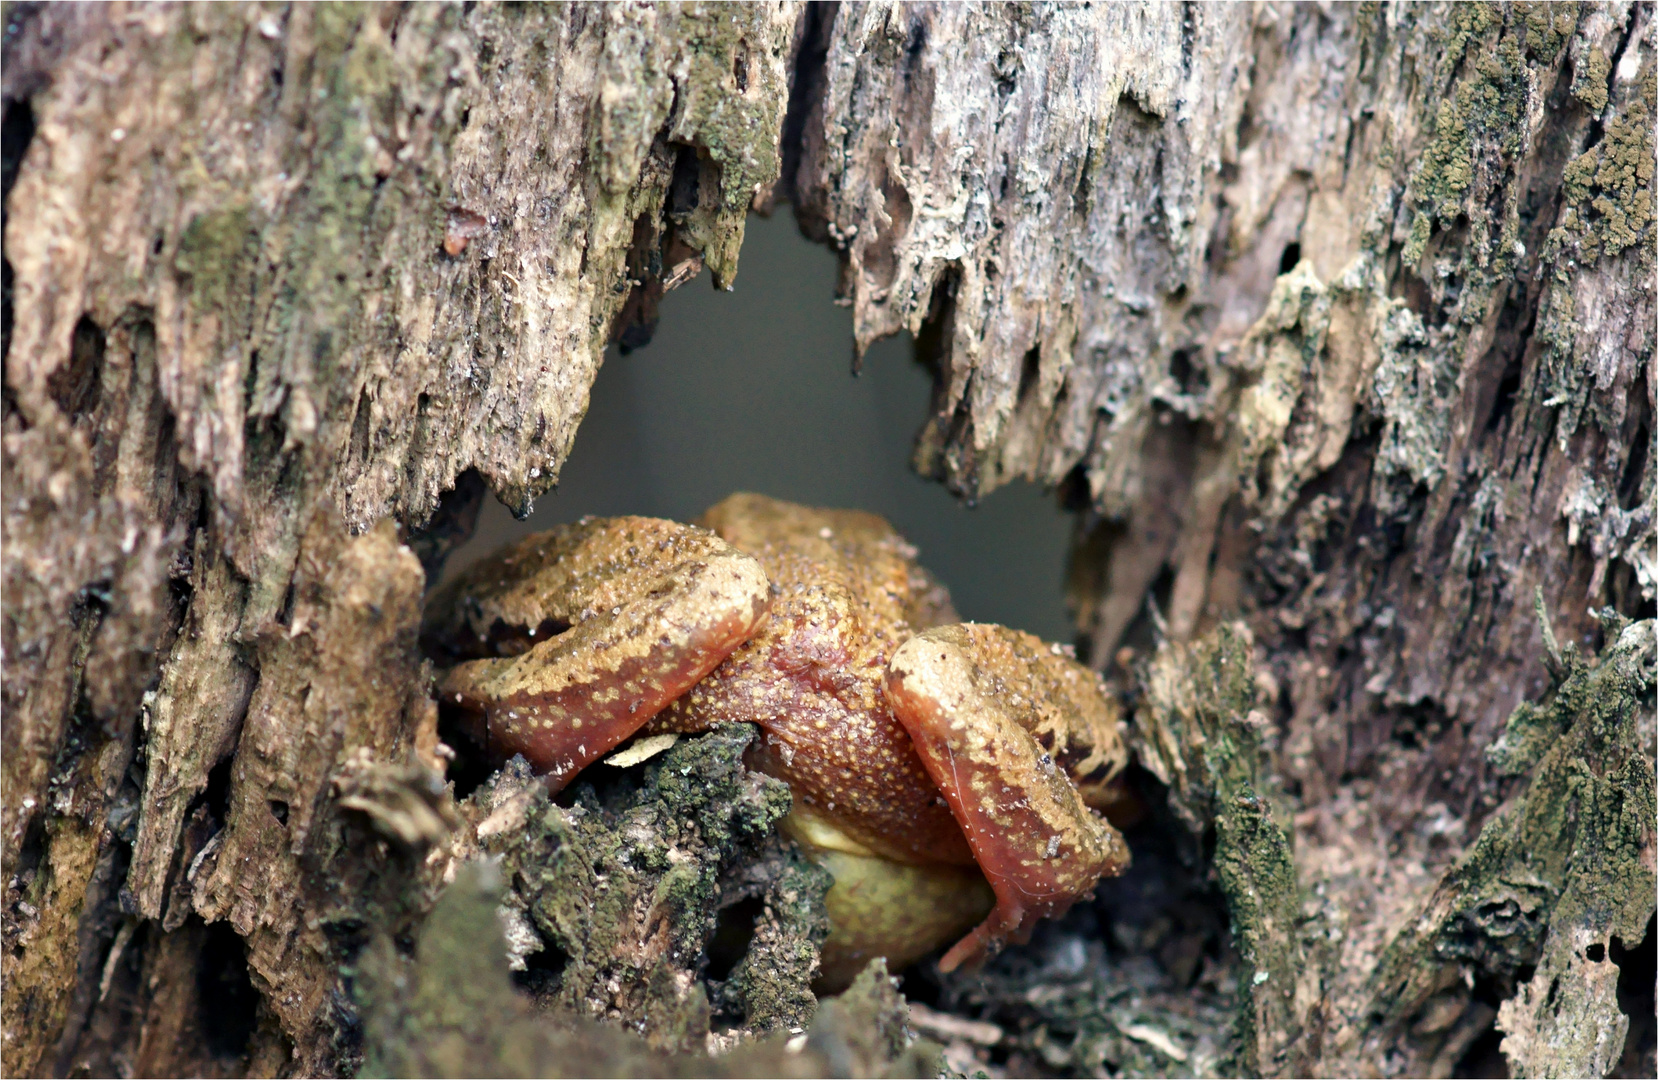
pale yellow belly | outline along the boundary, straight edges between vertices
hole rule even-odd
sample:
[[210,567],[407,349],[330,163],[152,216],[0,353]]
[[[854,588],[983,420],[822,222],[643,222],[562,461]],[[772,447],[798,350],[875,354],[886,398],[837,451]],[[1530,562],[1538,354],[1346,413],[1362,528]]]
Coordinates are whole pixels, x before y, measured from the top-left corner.
[[897,971],[937,948],[952,943],[985,918],[995,905],[995,895],[977,868],[942,865],[904,865],[876,855],[806,807],[797,806],[782,824],[782,830],[836,879],[825,901],[832,928],[823,949],[820,975],[814,987],[819,993],[839,993],[874,957],[886,957],[889,971]]

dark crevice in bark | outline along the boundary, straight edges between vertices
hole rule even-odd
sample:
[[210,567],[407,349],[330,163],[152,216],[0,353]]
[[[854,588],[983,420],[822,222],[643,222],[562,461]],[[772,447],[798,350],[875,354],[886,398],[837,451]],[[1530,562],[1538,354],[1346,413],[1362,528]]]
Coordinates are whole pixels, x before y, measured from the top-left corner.
[[[0,120],[0,202],[5,205],[7,217],[12,213],[9,197],[24,155],[33,139],[36,127],[34,112],[29,99],[14,100],[8,97],[5,101],[3,116]],[[9,357],[13,322],[13,271],[9,258],[0,263],[0,358]],[[6,30],[9,43],[15,19],[23,17],[19,10],[32,5],[19,4],[9,13]],[[9,382],[5,389],[5,414],[12,415],[15,407]]]
[[1649,920],[1640,941],[1632,944],[1623,941],[1615,935],[1611,938],[1607,956],[1618,967],[1617,996],[1619,1009],[1630,1020],[1624,1051],[1617,1072],[1619,1076],[1638,1077],[1642,1062],[1650,1060],[1658,1040],[1658,1019],[1655,1015],[1654,985],[1658,978],[1658,917]]
[[36,130],[35,114],[31,103],[28,99],[15,100],[7,99],[4,105],[3,118],[0,118],[0,199],[9,197],[24,155],[32,141]]
[[217,922],[207,926],[196,973],[198,997],[201,1003],[200,1026],[209,1053],[222,1058],[239,1058],[245,1054],[256,1026],[259,997],[249,976],[246,949],[242,939],[227,922]]
[[800,188],[802,163],[810,119],[821,113],[826,82],[825,72],[831,33],[838,11],[836,0],[811,0],[806,5],[799,39],[793,58],[789,96],[781,136],[780,194],[795,208],[797,221],[804,234],[818,242],[827,242],[823,217],[808,212],[803,199],[804,191]]
[[98,403],[106,339],[104,331],[89,316],[83,315],[77,322],[73,332],[69,363],[55,371],[48,381],[48,388],[58,406],[72,422],[93,411]]
[[440,578],[447,556],[471,538],[476,528],[478,517],[488,493],[487,485],[477,469],[467,469],[457,476],[453,487],[443,495],[431,516],[423,526],[410,532],[406,541],[420,559],[428,589],[434,587]]

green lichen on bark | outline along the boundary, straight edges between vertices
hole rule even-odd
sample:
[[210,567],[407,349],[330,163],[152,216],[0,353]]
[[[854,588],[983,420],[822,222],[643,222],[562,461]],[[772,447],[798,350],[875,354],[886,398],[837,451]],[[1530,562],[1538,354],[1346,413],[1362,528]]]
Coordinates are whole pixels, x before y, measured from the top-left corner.
[[826,1004],[808,1032],[795,1039],[783,1034],[739,1045],[724,1054],[710,1055],[700,1047],[677,1052],[664,1050],[624,1025],[601,1023],[569,1009],[540,1007],[514,987],[508,968],[509,942],[501,935],[500,905],[511,898],[498,863],[490,860],[461,867],[421,928],[412,956],[405,956],[384,934],[361,957],[357,993],[362,1006],[365,1053],[360,1076],[471,1076],[854,1077],[932,1077],[938,1075],[938,1048],[907,1031],[908,1010],[880,961],[874,962],[842,997]]
[[[751,1032],[803,1027],[817,1007],[809,987],[828,922],[822,905],[828,877],[771,834],[792,803],[786,784],[742,768],[742,754],[754,735],[749,727],[733,727],[681,742],[639,768],[639,776],[611,774],[576,784],[571,805],[555,805],[519,761],[510,764],[464,805],[486,851],[501,858],[510,884],[505,904],[533,929],[518,947],[531,967],[528,982],[546,1004],[596,1017],[622,1020],[663,1050],[700,1049],[717,1017]],[[705,985],[707,949],[722,910],[746,899],[762,902],[752,939],[727,978]]]
[[[1555,439],[1563,450],[1587,417],[1609,434],[1618,435],[1628,408],[1626,398],[1637,390],[1614,392],[1614,378],[1629,387],[1635,364],[1616,364],[1617,353],[1650,351],[1651,281],[1654,265],[1654,212],[1652,191],[1658,143],[1653,134],[1653,118],[1658,116],[1658,71],[1649,59],[1633,81],[1626,77],[1610,88],[1610,100],[1600,108],[1604,124],[1600,139],[1587,146],[1566,164],[1561,177],[1562,206],[1540,250],[1545,287],[1539,304],[1535,335],[1541,346],[1539,389],[1547,404],[1558,409]],[[1620,506],[1604,516],[1618,527],[1597,557],[1624,557],[1637,566],[1645,590],[1651,595],[1650,564],[1636,554],[1650,544],[1652,517],[1633,522]],[[1643,307],[1623,316],[1634,329],[1622,348],[1608,344],[1625,337],[1621,329],[1608,326],[1608,316],[1593,293],[1601,280],[1647,281]],[[1650,491],[1644,491],[1641,505],[1650,505]],[[1626,366],[1632,371],[1620,379],[1618,368]]]
[[[1560,884],[1535,974],[1499,1012],[1498,1027],[1507,1034],[1502,1047],[1515,1071],[1528,1075],[1605,1075],[1618,1061],[1629,1026],[1617,999],[1618,970],[1610,952],[1616,944],[1632,950],[1642,938],[1655,911],[1654,894],[1658,886],[1652,859],[1658,810],[1651,750],[1640,738],[1639,714],[1654,709],[1654,623],[1630,624],[1607,609],[1602,622],[1611,645],[1594,666],[1569,653],[1559,657],[1562,680],[1553,700],[1526,718],[1533,728],[1566,728],[1555,749],[1541,755],[1527,797],[1528,818],[1534,803],[1547,802],[1544,821],[1562,852],[1560,871],[1544,880]],[[1526,752],[1512,753],[1505,738],[1492,749],[1510,769],[1523,767],[1542,746],[1532,739]],[[1520,844],[1543,838],[1524,825],[1515,831]],[[1527,868],[1535,864],[1538,852],[1531,852]]]
[[1572,95],[1597,114],[1605,107],[1609,100],[1607,81],[1611,71],[1611,61],[1598,46],[1590,50],[1587,62],[1574,73],[1571,89]]
[[1525,1075],[1603,1075],[1618,1059],[1627,1025],[1616,999],[1617,968],[1608,957],[1614,941],[1633,949],[1654,912],[1655,779],[1652,761],[1638,734],[1640,713],[1653,709],[1653,622],[1630,623],[1607,612],[1604,625],[1610,644],[1596,664],[1582,659],[1571,646],[1552,652],[1553,686],[1540,702],[1520,706],[1489,756],[1504,773],[1530,773],[1529,786],[1488,821],[1473,846],[1443,878],[1424,911],[1384,952],[1369,990],[1375,1016],[1382,1026],[1402,1025],[1460,974],[1510,985],[1528,964],[1537,970],[1498,1015],[1511,1065]]
[[908,1026],[910,1009],[887,971],[885,960],[878,958],[870,963],[843,994],[826,1001],[813,1025],[806,1045],[822,1058],[829,1076],[935,1077],[941,1074],[940,1048],[927,1039],[917,1039]]
[[[1434,488],[1444,474],[1451,413],[1448,407],[1457,390],[1456,370],[1434,354],[1428,329],[1420,315],[1404,302],[1392,299],[1377,301],[1378,357],[1372,383],[1372,401],[1384,424],[1377,459],[1377,471],[1383,483],[1376,484],[1375,501],[1383,511],[1395,511],[1406,503],[1406,494],[1419,484]],[[1401,482],[1385,483],[1396,476]]]
[[647,149],[656,138],[680,150],[670,176],[660,177],[668,189],[665,211],[680,239],[701,253],[719,289],[732,287],[749,205],[777,179],[779,168],[778,134],[788,93],[787,54],[796,14],[788,6],[689,3],[662,9],[653,16],[669,31],[675,47],[662,49],[662,30],[634,25],[640,16],[614,12],[616,31],[605,45],[606,85],[588,147],[605,188],[595,207],[630,227],[636,215],[656,217],[663,192],[654,189],[644,201],[629,200]]
[[1528,52],[1546,63],[1552,62],[1561,49],[1570,39],[1577,25],[1578,5],[1558,2],[1523,0],[1514,6],[1523,27],[1525,46]]
[[793,843],[777,838],[766,845],[759,859],[746,863],[724,880],[719,904],[722,910],[747,901],[760,903],[751,938],[743,956],[712,995],[717,1013],[742,1017],[745,1028],[758,1032],[800,1027],[813,1016],[818,1003],[810,985],[817,966],[821,944],[830,931],[824,898],[833,880],[823,868],[802,854]]
[[421,1076],[446,1077],[488,1076],[632,1076],[765,1075],[767,1065],[779,1075],[800,1075],[776,1047],[769,1047],[761,1068],[744,1073],[740,1053],[721,1063],[696,1054],[674,1055],[655,1050],[633,1032],[573,1015],[547,1016],[514,988],[507,966],[507,951],[495,913],[500,899],[500,872],[491,864],[466,866],[439,900],[420,932],[414,958],[403,958],[387,937],[377,940],[364,958],[359,989],[363,1002],[365,1053],[361,1077]]
[[686,72],[679,113],[672,122],[673,132],[691,141],[716,169],[717,197],[703,201],[704,211],[686,216],[684,226],[687,241],[703,252],[717,288],[731,288],[748,211],[757,194],[779,175],[780,147],[775,138],[781,103],[787,100],[787,88],[775,75],[785,69],[788,35],[767,31],[764,25],[778,17],[767,5],[698,4],[685,7]]
[[1271,804],[1273,792],[1259,738],[1267,720],[1258,709],[1252,638],[1243,624],[1224,624],[1190,645],[1165,642],[1139,675],[1144,695],[1131,738],[1140,762],[1169,786],[1171,806],[1199,836],[1212,836],[1212,860],[1231,916],[1233,940],[1240,953],[1239,1049],[1241,1069],[1253,1074],[1283,1072],[1301,1026],[1294,1007],[1304,979],[1318,977],[1304,964],[1298,930],[1300,896],[1288,833]]
[[[1451,93],[1439,105],[1434,124],[1434,134],[1412,176],[1407,199],[1417,211],[1402,258],[1407,266],[1419,265],[1435,228],[1452,228],[1460,215],[1467,215],[1471,242],[1463,260],[1499,276],[1514,262],[1513,238],[1504,227],[1515,217],[1519,185],[1505,182],[1527,138],[1527,109],[1533,92],[1525,49],[1525,29],[1504,27],[1502,15],[1486,4],[1464,4],[1452,9],[1453,36],[1441,62],[1442,69],[1462,67]],[[1501,216],[1495,221],[1481,197],[1482,189],[1502,192]],[[1502,238],[1493,253],[1488,244],[1493,224]]]
[[1205,832],[1238,796],[1261,794],[1266,763],[1260,748],[1258,725],[1263,724],[1255,710],[1257,696],[1250,631],[1240,623],[1226,623],[1192,643],[1164,642],[1138,673],[1144,696],[1135,714],[1131,738],[1138,760],[1171,789],[1170,795],[1175,811],[1196,832]]
[[[1561,179],[1566,201],[1558,223],[1545,244],[1544,259],[1553,263],[1556,279],[1568,280],[1576,263],[1587,264],[1602,256],[1614,256],[1641,241],[1652,221],[1652,190],[1655,148],[1652,118],[1658,111],[1658,73],[1649,67],[1641,83],[1639,96],[1629,102],[1623,113],[1610,118],[1602,139],[1569,162]],[[1604,77],[1600,97],[1604,109]]]
[[201,214],[191,219],[181,235],[173,261],[174,269],[188,281],[196,311],[234,320],[225,330],[227,334],[245,333],[246,305],[232,305],[234,300],[245,299],[245,276],[250,273],[258,246],[259,226],[255,223],[249,205],[240,204]]

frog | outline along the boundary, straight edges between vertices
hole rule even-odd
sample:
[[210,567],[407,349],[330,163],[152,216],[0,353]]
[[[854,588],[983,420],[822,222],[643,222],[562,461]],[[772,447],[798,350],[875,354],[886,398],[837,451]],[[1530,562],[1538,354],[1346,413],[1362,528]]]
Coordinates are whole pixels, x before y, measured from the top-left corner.
[[638,516],[587,518],[525,538],[474,564],[435,593],[423,621],[422,637],[447,662],[436,681],[440,702],[463,734],[493,763],[523,755],[553,794],[627,740],[668,739],[740,722],[757,726],[745,764],[788,784],[794,800],[780,830],[834,878],[825,900],[830,926],[815,986],[821,993],[843,988],[876,956],[895,971],[946,946],[939,970],[978,965],[1009,943],[1026,943],[1041,920],[1059,916],[1131,861],[1126,842],[1103,812],[1118,798],[1127,752],[1115,699],[1099,675],[1076,660],[1071,649],[1005,626],[961,621],[944,586],[918,563],[918,552],[885,519],[865,511],[813,508],[753,493],[737,493],[689,524]]

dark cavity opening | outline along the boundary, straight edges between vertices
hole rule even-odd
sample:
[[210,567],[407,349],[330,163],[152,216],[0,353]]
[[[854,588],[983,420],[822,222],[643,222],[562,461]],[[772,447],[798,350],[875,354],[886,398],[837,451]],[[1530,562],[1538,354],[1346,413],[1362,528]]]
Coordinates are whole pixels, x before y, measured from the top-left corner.
[[715,931],[707,949],[708,962],[706,972],[708,978],[715,981],[725,981],[746,955],[755,935],[757,924],[764,911],[764,899],[756,896],[743,899],[720,911]]
[[297,595],[297,586],[291,579],[285,591],[282,602],[276,617],[277,623],[285,627],[291,625],[293,610]]
[[1207,370],[1194,362],[1192,352],[1187,349],[1177,349],[1170,354],[1169,367],[1170,377],[1176,382],[1181,394],[1188,396],[1201,396],[1207,391]]
[[52,373],[48,380],[48,389],[60,409],[73,421],[95,408],[99,395],[101,370],[105,349],[105,333],[91,318],[83,315],[74,328],[69,362]]
[[552,994],[558,990],[562,981],[562,974],[569,962],[569,953],[544,940],[543,949],[525,956],[525,970],[513,972],[514,981],[520,988],[537,997]]
[[565,619],[547,618],[533,628],[510,626],[498,619],[490,629],[486,643],[489,656],[516,656],[527,652],[536,645],[567,632],[574,625]]
[[[800,204],[796,185],[806,121],[815,103],[821,99],[825,83],[829,37],[836,13],[836,4],[815,0],[807,5],[803,32],[794,64],[782,135],[781,189],[785,197],[798,208]],[[821,223],[814,228],[802,223],[802,229],[810,234],[821,229]],[[821,242],[827,235],[817,235]]]
[[216,820],[223,821],[227,819],[231,781],[231,768],[234,755],[227,755],[209,771],[207,785],[200,799],[210,813]]
[[943,390],[943,381],[940,377],[945,368],[952,344],[956,306],[956,295],[963,276],[961,265],[953,262],[946,265],[933,287],[930,297],[928,314],[919,333],[913,339],[912,354],[914,361],[929,369],[934,377],[934,413]]
[[37,125],[31,102],[27,99],[6,102],[3,115],[0,119],[0,198],[8,197],[20,170],[21,162],[34,136]]
[[469,540],[474,533],[487,490],[486,482],[475,468],[469,468],[457,477],[453,488],[443,494],[425,526],[409,536],[407,544],[420,560],[425,573],[428,591],[440,580],[444,563],[451,552]]
[[460,800],[467,798],[493,775],[494,768],[482,728],[482,719],[479,714],[456,703],[449,697],[440,695],[438,699],[438,731],[441,741],[452,749],[455,755],[449,762],[445,778],[455,784],[455,799]]
[[911,22],[905,46],[906,67],[913,68],[918,64],[920,57],[928,42],[927,26],[924,20],[917,18]]
[[197,985],[200,1004],[200,1027],[209,1050],[218,1057],[239,1057],[245,1054],[257,1022],[258,995],[249,978],[245,944],[228,922],[216,922],[207,926],[197,969]]
[[733,78],[738,92],[747,92],[749,81],[750,50],[746,39],[739,39],[733,51]]
[[1625,1076],[1646,1075],[1658,1044],[1658,1004],[1655,1000],[1655,982],[1658,978],[1658,916],[1649,920],[1640,941],[1628,947],[1616,936],[1612,937],[1608,951],[1611,959],[1618,967],[1617,999],[1620,1010],[1630,1018],[1621,1063],[1611,1074]]
[[1501,423],[1503,419],[1511,414],[1522,382],[1522,368],[1517,356],[1505,370],[1497,389],[1491,414],[1484,429],[1488,432],[1495,430]]
[[658,307],[663,288],[658,276],[661,269],[660,249],[656,245],[656,235],[642,214],[635,222],[634,240],[629,255],[630,278],[642,283],[630,289],[629,295],[617,317],[613,338],[617,343],[620,354],[625,356],[649,344],[653,338],[659,322]]
[[683,219],[696,210],[700,199],[700,165],[696,149],[688,145],[677,145],[675,149],[675,157],[668,195],[668,216],[672,219]]
[[273,816],[284,828],[287,824],[289,815],[289,805],[285,801],[272,799],[267,802]]
[[[0,357],[8,356],[14,320],[13,299],[13,271],[9,260],[0,259]],[[6,385],[3,391],[3,404],[4,416],[11,417],[16,407],[13,392],[10,386]]]
[[1291,242],[1283,249],[1279,263],[1278,273],[1283,274],[1290,272],[1299,262],[1301,258],[1301,247],[1298,242]]
[[1034,346],[1026,352],[1022,359],[1020,383],[1017,394],[1017,400],[1023,402],[1038,385],[1040,372],[1040,346]]
[[[1650,424],[1643,418],[1637,428],[1629,459],[1619,483],[1619,506],[1626,511],[1634,510],[1640,495],[1640,481],[1644,474],[1652,435]],[[1638,401],[1639,397],[1632,395],[1632,399]]]
[[1490,1078],[1494,1080],[1505,1080],[1509,1075],[1506,1058],[1501,1051],[1502,1033],[1492,1025],[1475,1038],[1454,1067],[1451,1076],[1458,1078]]

